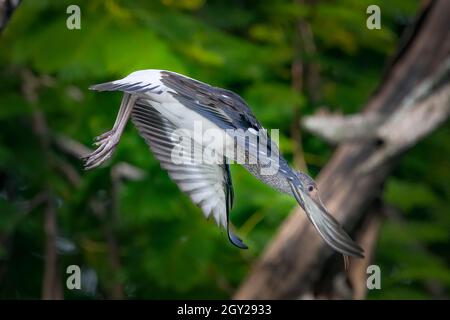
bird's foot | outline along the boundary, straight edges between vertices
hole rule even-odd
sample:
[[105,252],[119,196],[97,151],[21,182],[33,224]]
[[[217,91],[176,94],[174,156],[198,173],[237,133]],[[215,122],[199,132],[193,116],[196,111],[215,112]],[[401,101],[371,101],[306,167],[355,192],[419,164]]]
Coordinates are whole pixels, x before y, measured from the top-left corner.
[[112,129],[94,138],[94,140],[93,145],[98,146],[102,144],[102,142],[109,138],[116,132],[115,128]]
[[109,159],[114,151],[119,141],[119,136],[118,138],[116,134],[115,129],[107,132],[99,136],[94,139],[94,144],[99,147],[91,153],[83,158],[84,162],[84,169],[89,170],[95,168],[99,166]]

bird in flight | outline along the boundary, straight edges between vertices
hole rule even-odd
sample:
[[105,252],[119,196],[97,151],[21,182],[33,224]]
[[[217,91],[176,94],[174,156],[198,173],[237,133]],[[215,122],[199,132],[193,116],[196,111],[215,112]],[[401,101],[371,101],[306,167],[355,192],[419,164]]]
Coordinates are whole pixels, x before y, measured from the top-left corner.
[[[229,215],[233,202],[233,189],[230,171],[230,160],[240,164],[261,181],[281,192],[294,197],[306,213],[308,218],[325,242],[334,249],[346,256],[363,257],[363,250],[350,238],[337,221],[326,209],[319,196],[316,183],[305,173],[292,169],[280,153],[278,148],[253,114],[249,107],[241,97],[230,91],[209,85],[174,72],[150,69],[133,72],[122,79],[91,86],[90,90],[103,91],[123,91],[123,97],[115,123],[111,130],[95,138],[95,144],[99,147],[85,158],[85,169],[91,169],[99,166],[111,157],[130,118],[163,168],[182,191],[186,193],[196,205],[200,207],[206,217],[213,216],[217,224],[225,229],[231,243],[241,248],[247,248],[240,238],[231,231],[229,225]],[[212,130],[223,135],[225,139],[204,138]],[[193,161],[193,154],[201,154],[200,160]]]

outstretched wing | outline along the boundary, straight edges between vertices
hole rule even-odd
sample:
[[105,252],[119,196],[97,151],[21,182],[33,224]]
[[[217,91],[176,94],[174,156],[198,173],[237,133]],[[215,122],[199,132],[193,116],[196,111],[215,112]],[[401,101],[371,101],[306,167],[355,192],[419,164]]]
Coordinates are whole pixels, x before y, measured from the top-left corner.
[[167,71],[161,71],[161,83],[173,92],[173,97],[185,106],[209,119],[224,129],[253,129],[255,132],[263,128],[255,117],[250,109],[243,99],[238,95],[231,91],[209,85],[204,83],[176,73]]
[[233,234],[229,227],[229,213],[233,200],[233,190],[230,172],[227,164],[217,164],[213,162],[197,161],[191,157],[196,154],[203,154],[202,147],[187,136],[182,134],[174,125],[150,105],[138,100],[133,109],[131,116],[133,122],[164,169],[181,190],[188,194],[194,203],[200,207],[207,218],[212,215],[219,226],[223,226],[227,231],[228,237],[233,244],[241,248],[247,248],[237,236]]
[[[184,106],[208,119],[223,129],[238,129],[233,131],[236,143],[245,151],[246,156],[266,164],[272,163],[276,165],[278,160],[279,154],[278,146],[271,139],[267,131],[262,127],[245,101],[238,95],[231,91],[209,85],[191,78],[175,73],[167,71],[161,71],[161,75],[160,82],[168,89],[174,99]],[[240,152],[234,152],[235,155]]]

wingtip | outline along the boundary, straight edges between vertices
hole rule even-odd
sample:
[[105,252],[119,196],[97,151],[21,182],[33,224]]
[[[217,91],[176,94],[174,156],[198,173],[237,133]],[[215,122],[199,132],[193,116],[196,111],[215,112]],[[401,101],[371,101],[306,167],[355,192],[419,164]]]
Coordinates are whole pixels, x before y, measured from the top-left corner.
[[228,231],[228,237],[231,243],[237,247],[241,249],[248,249],[248,246],[243,243],[243,241],[232,232],[230,231]]

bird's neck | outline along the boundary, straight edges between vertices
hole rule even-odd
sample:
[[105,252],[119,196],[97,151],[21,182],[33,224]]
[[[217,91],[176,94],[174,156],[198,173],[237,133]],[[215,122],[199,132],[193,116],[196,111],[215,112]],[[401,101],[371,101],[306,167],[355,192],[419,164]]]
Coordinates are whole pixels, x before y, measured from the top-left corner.
[[258,179],[263,182],[267,185],[282,193],[292,195],[292,191],[290,185],[288,181],[288,176],[292,175],[292,169],[285,163],[281,163],[273,172],[267,173],[260,165],[256,164],[244,164],[243,166]]

